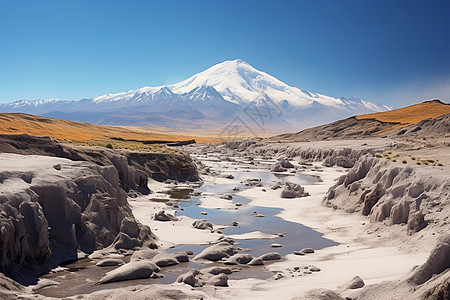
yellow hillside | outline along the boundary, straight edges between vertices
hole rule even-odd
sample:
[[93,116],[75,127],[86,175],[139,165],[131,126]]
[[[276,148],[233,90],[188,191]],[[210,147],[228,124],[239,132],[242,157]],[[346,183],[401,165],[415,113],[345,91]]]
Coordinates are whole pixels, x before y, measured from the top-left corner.
[[0,113],[0,134],[27,134],[35,136],[45,136],[77,142],[84,142],[92,140],[106,140],[112,137],[118,138],[140,140],[158,140],[175,141],[195,139],[198,143],[207,142],[213,142],[219,140],[212,138],[185,135],[181,134],[162,132],[161,133],[148,130],[132,128],[113,126],[102,126],[85,123],[62,120],[42,117],[20,113]]
[[429,101],[414,105],[390,111],[384,112],[361,115],[356,116],[356,119],[375,119],[382,122],[389,122],[400,123],[401,127],[417,123],[423,120],[431,118],[435,118],[450,113],[450,105],[443,103],[438,100]]

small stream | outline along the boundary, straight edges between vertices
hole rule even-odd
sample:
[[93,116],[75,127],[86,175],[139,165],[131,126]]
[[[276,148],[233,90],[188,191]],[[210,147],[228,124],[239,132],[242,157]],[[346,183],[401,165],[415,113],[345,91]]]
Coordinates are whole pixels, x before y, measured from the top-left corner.
[[[292,173],[274,174],[269,171],[267,166],[275,161],[247,161],[236,158],[231,161],[222,162],[215,156],[196,157],[214,172],[233,175],[234,179],[228,184],[218,184],[214,182],[207,182],[197,188],[184,186],[179,187],[175,186],[167,192],[170,196],[170,201],[165,200],[167,204],[176,210],[176,216],[186,216],[196,219],[206,219],[216,225],[229,226],[221,231],[225,235],[232,235],[260,231],[266,234],[281,235],[274,239],[235,239],[236,246],[246,250],[250,254],[255,257],[266,253],[275,251],[283,256],[306,247],[318,249],[336,245],[333,241],[323,238],[322,234],[310,228],[298,223],[286,221],[276,215],[283,209],[249,205],[250,200],[246,198],[235,194],[235,189],[243,190],[251,187],[245,185],[245,179],[261,179],[264,188],[270,189],[271,185],[278,181],[283,183],[289,181],[302,185],[313,184],[318,178],[298,172]],[[98,290],[144,284],[169,284],[175,282],[177,277],[193,268],[201,269],[222,263],[210,263],[204,264],[196,262],[180,263],[179,265],[163,268],[162,273],[165,277],[157,279],[142,279],[101,285],[95,284],[107,272],[116,267],[96,267],[93,260],[83,259],[64,267],[70,268],[60,273],[48,274],[41,277],[60,282],[58,286],[47,287],[37,292],[45,296],[62,297],[85,293],[90,293]],[[232,195],[232,200],[223,200],[243,205],[232,209],[211,209],[199,207],[201,196],[194,196],[190,194],[198,191],[210,195]],[[229,274],[229,279],[257,278],[266,279],[274,275],[263,266],[254,266],[238,265],[240,271]],[[194,256],[210,245],[179,245],[165,251],[173,252],[190,250],[194,252]],[[272,243],[283,244],[282,248],[271,248]],[[149,195],[149,200],[159,202],[162,200]],[[256,212],[265,216],[257,217],[251,215]],[[238,226],[230,226],[233,221],[238,222]],[[125,257],[124,262],[128,261],[130,257]],[[291,201],[301,201],[296,198]],[[205,211],[207,215],[200,214]]]

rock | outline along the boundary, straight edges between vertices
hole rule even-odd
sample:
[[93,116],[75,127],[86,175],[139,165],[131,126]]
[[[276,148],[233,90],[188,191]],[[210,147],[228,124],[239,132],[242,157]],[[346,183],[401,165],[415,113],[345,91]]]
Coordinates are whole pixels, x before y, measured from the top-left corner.
[[272,191],[273,190],[274,190],[278,189],[282,187],[282,183],[280,182],[278,182],[274,184],[271,186]]
[[118,259],[103,259],[96,263],[96,266],[102,267],[109,266],[116,266],[124,264],[124,262],[122,260]]
[[258,257],[254,257],[248,264],[249,265],[264,265],[264,262],[262,258]]
[[434,274],[439,274],[450,267],[450,234],[447,234],[439,240],[435,248],[431,252],[424,264],[414,270],[412,274],[408,279],[408,283],[409,282],[416,285],[420,285],[432,278]]
[[282,273],[279,272],[275,274],[272,278],[272,279],[277,280],[281,279],[285,277]]
[[303,256],[307,253],[305,253],[301,251],[293,251],[293,254]]
[[167,221],[176,221],[179,219],[174,216],[170,214],[164,212],[166,211],[163,210],[155,214],[155,220],[160,221],[166,222]]
[[267,253],[260,256],[261,259],[265,261],[268,260],[276,260],[281,259],[281,255],[279,253],[275,252],[269,252],[271,253]]
[[141,245],[141,244],[138,240],[134,238],[130,238],[127,234],[123,233],[119,233],[112,245],[113,248],[118,249],[130,250],[135,248]]
[[176,282],[180,283],[184,283],[189,285],[193,287],[198,287],[203,285],[196,276],[198,276],[200,273],[201,272],[197,269],[193,269],[188,272],[179,276],[176,281]]
[[242,206],[242,203],[235,203],[235,206],[239,206],[238,207]]
[[232,200],[233,196],[232,198],[232,195],[221,195],[220,198],[228,200]]
[[343,288],[346,290],[349,289],[358,289],[364,287],[365,285],[364,281],[358,276],[356,276],[352,278],[348,283],[344,284]]
[[223,178],[230,179],[234,179],[235,178],[232,174],[228,174],[223,176],[225,177]]
[[305,161],[301,161],[300,160],[299,165],[308,166],[313,166],[313,164],[309,162]]
[[274,172],[283,172],[287,171],[286,169],[282,167],[280,163],[276,163],[278,164],[275,164],[271,171]]
[[188,253],[184,252],[175,252],[171,254],[177,261],[181,263],[182,262],[189,262],[189,258]]
[[233,221],[231,225],[234,226],[238,226],[238,222],[234,221]]
[[194,253],[194,252],[190,250],[186,250],[185,253],[188,255],[193,255]]
[[300,251],[306,254],[316,253],[315,252],[312,248],[311,248],[304,248]]
[[207,283],[208,285],[219,286],[227,287],[228,285],[228,276],[222,273],[221,274],[215,275],[211,278],[209,279]]
[[277,243],[273,243],[272,245],[271,243],[271,247],[275,248],[282,247],[284,246],[282,245]]
[[208,229],[212,230],[213,228],[213,224],[208,221],[204,219],[200,220],[197,220],[192,223],[192,226],[195,228],[205,230],[203,229]]
[[208,215],[208,213],[206,212],[200,212],[200,214],[204,215]]
[[226,242],[223,242],[218,244],[209,247],[205,249],[194,258],[195,259],[204,259],[212,261],[218,261],[222,259],[223,258],[227,258],[235,254],[235,249],[233,246]]
[[202,269],[202,272],[205,273],[209,273],[215,275],[222,274],[231,274],[232,272],[233,271],[229,268],[225,267],[212,267],[208,268]]
[[152,260],[152,262],[156,264],[157,266],[161,267],[165,267],[179,264],[179,262],[173,255],[165,253],[158,253]]
[[262,187],[263,186],[262,183],[261,179],[248,179],[244,181],[245,185],[248,186]]
[[286,182],[284,187],[282,191],[281,192],[281,197],[284,198],[295,198],[309,196],[309,193],[305,192],[304,188],[297,184],[289,182]]
[[146,261],[138,261],[136,262],[131,262],[124,265],[107,273],[104,277],[99,280],[100,285],[101,284],[127,280],[131,280],[145,278],[150,278],[153,272],[160,270],[154,263]]
[[317,272],[321,271],[321,269],[315,266],[311,266],[310,268],[309,266],[309,270],[312,272]]
[[330,167],[332,167],[336,165],[339,166],[346,168],[350,168],[354,166],[355,162],[355,161],[345,156],[341,156],[328,156],[325,160],[323,164],[323,166]]
[[414,233],[419,231],[426,227],[428,223],[424,218],[424,214],[420,211],[416,211],[416,212],[410,214],[408,218],[407,227],[409,233]]
[[[344,300],[344,298],[343,298],[336,293],[330,290],[324,289],[314,289],[306,292],[304,296],[300,297],[296,297],[290,300],[302,300],[306,299],[311,300]],[[346,300],[351,300],[355,298],[353,298],[346,298]]]
[[127,218],[122,219],[120,230],[121,232],[127,234],[129,237],[134,238],[138,238],[139,234],[139,229],[138,225],[135,220],[129,217],[125,217]]
[[280,160],[280,162],[279,162],[282,168],[294,168],[294,166],[289,160],[285,159],[286,160]]
[[255,212],[252,213],[251,216],[258,217],[265,217],[265,215],[259,213],[255,211]]
[[133,252],[132,257],[131,255],[130,261],[150,260],[151,260],[159,253],[157,250],[151,249],[143,249],[145,250],[140,250]]
[[53,165],[53,168],[56,170],[60,171],[61,169],[61,165],[60,164],[57,164]]
[[227,260],[225,263],[230,262],[236,262],[240,264],[246,264],[250,262],[253,258],[250,254],[236,254],[227,259],[229,260]]

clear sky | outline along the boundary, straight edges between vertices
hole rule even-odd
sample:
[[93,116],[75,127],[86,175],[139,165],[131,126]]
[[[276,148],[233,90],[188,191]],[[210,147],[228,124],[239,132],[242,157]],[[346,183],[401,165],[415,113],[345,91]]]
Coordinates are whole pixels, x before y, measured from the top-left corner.
[[142,87],[175,83],[224,60],[241,58],[256,68],[266,72],[291,85],[332,96],[357,97],[398,107],[434,98],[450,102],[450,1],[374,0],[336,1],[260,1],[243,0],[239,1],[124,1],[79,1],[8,1],[0,0],[0,103],[24,99],[60,99],[75,100],[94,97],[111,92],[119,92]]

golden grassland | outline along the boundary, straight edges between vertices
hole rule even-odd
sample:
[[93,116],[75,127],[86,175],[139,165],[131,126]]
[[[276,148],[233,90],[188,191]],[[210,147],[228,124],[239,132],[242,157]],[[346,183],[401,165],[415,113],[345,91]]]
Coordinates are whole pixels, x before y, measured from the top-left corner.
[[195,139],[197,143],[214,142],[219,141],[219,138],[178,134],[175,132],[166,131],[156,132],[150,129],[140,127],[138,131],[137,128],[122,126],[104,126],[78,122],[48,118],[20,113],[0,113],[0,134],[28,134],[34,136],[46,136],[54,138],[79,145],[100,146],[105,146],[110,143],[114,148],[122,148],[148,150],[160,152],[167,148],[159,145],[145,145],[141,143],[123,141],[111,140],[111,138],[121,138],[127,140],[150,140],[179,141]]
[[450,113],[450,104],[445,104],[439,101],[428,101],[422,103],[398,109],[390,111],[384,112],[361,115],[356,116],[356,119],[375,119],[382,122],[387,122],[400,123],[388,129],[390,130],[398,129],[412,124],[415,124],[423,120],[431,118],[435,118]]

